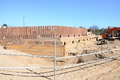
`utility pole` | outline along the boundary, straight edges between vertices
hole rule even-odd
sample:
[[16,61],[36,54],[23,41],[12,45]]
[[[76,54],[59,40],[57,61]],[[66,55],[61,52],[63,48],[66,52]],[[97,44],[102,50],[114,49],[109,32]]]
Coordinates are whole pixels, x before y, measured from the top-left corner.
[[24,18],[25,18],[23,15],[23,28],[25,25]]

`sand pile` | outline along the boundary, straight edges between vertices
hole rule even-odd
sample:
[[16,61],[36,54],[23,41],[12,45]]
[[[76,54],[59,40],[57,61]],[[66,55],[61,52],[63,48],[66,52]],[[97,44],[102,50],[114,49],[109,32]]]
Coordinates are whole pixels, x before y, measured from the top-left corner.
[[[34,66],[32,67],[36,66],[51,65],[52,65],[52,61],[50,64],[50,62],[45,60],[45,59],[37,57],[32,57],[18,56],[13,56],[5,55],[1,55],[0,57],[1,61],[0,59],[0,64],[2,67],[5,66],[9,66],[13,67],[11,66],[18,67],[22,66],[20,67],[29,66],[27,67],[32,66],[30,67]],[[13,54],[30,55],[30,54],[25,53],[20,51],[14,50],[7,50],[3,48],[5,47],[1,46],[0,47],[0,53]]]

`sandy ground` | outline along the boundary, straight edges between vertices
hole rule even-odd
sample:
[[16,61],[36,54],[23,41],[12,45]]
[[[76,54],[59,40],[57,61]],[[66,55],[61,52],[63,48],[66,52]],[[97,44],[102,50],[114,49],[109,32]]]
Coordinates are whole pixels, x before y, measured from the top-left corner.
[[[120,80],[120,57],[116,57],[118,58],[110,59],[108,60],[108,64],[106,64],[106,60],[104,61],[93,63],[76,67],[64,69],[60,69],[56,71],[56,80]],[[0,69],[0,80],[54,80],[54,78],[53,73],[54,75],[54,70],[52,69]],[[44,58],[32,57],[13,56],[12,56],[0,55],[0,67],[40,67],[46,67],[53,66],[53,62],[49,60],[45,60]],[[82,57],[70,59],[66,59],[65,61],[57,62],[57,67],[64,66],[66,66],[81,63],[79,62],[84,62],[94,60],[102,57],[100,57],[100,55],[94,55],[92,56]],[[0,53],[18,54],[25,54],[25,55],[27,54],[16,50],[7,50],[3,49],[3,46],[0,46]],[[96,52],[102,50],[100,49],[102,48],[90,47],[86,47],[87,49],[86,53],[87,52]],[[109,53],[109,56],[111,56],[115,55],[120,54],[119,51],[113,51]],[[110,48],[115,49],[120,48],[117,46],[110,46]],[[113,44],[118,44],[118,41],[117,41]],[[90,43],[91,45],[95,45],[95,43]],[[102,54],[103,57],[106,57],[106,55]],[[107,45],[104,45],[102,46],[107,47]],[[101,47],[101,45],[99,45],[97,46]],[[105,48],[101,49],[104,50],[105,50]]]

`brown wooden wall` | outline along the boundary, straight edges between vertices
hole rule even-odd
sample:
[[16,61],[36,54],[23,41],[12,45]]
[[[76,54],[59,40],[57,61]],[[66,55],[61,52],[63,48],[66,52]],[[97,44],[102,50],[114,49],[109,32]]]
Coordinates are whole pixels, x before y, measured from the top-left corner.
[[21,39],[19,38],[26,39],[36,39],[40,37],[71,37],[75,36],[73,37],[77,36],[86,35],[87,31],[87,29],[85,28],[68,27],[64,26],[34,26],[30,27],[12,27],[4,28],[0,28],[0,39]]

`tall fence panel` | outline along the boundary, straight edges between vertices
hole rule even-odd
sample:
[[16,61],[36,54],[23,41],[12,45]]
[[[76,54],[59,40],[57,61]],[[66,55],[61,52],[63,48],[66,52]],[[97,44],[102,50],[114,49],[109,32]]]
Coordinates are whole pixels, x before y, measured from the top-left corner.
[[[0,28],[0,39],[21,39],[19,38],[26,39],[37,39],[37,36],[44,37],[63,37],[61,36],[66,37],[70,37],[68,36],[74,37],[72,36],[76,37],[74,36],[85,35],[87,33],[87,29],[83,28],[68,27],[64,26],[34,26],[30,27],[12,27],[4,28]],[[84,32],[81,32],[82,31]]]

